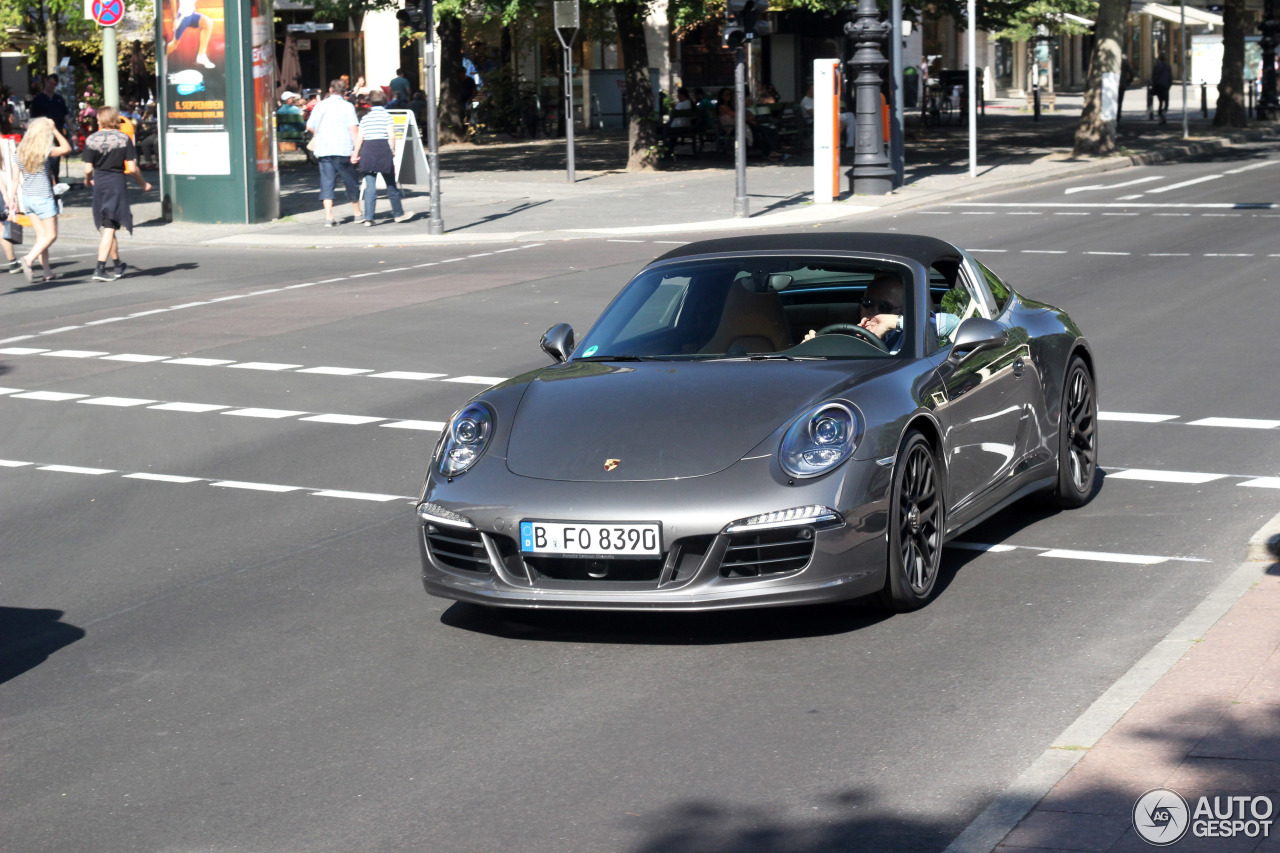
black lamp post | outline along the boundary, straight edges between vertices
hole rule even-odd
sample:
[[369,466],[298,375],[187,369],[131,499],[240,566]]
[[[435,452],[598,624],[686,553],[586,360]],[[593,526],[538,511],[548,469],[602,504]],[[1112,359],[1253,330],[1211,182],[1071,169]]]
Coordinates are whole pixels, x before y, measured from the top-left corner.
[[881,195],[892,191],[895,173],[884,150],[881,102],[881,71],[889,63],[881,48],[892,26],[888,21],[880,21],[876,0],[859,0],[853,22],[845,25],[845,33],[855,41],[855,53],[848,63],[854,71],[856,127],[854,164],[849,173],[854,194]]
[[1260,42],[1262,53],[1261,95],[1256,108],[1256,116],[1261,119],[1275,119],[1280,111],[1280,102],[1277,97],[1277,77],[1275,69],[1276,48],[1280,38],[1280,22],[1276,18],[1274,12],[1274,0],[1265,0],[1263,20],[1259,26],[1262,36]]

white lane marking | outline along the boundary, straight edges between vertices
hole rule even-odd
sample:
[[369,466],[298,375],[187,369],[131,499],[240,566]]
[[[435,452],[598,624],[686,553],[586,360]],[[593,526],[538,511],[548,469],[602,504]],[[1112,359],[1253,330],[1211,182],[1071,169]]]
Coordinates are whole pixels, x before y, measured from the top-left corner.
[[426,380],[435,379],[447,375],[440,373],[429,373],[402,371],[390,371],[386,372],[370,374],[369,378],[379,378],[413,380]]
[[307,283],[302,283],[290,285],[281,289],[285,290],[294,289],[298,289],[308,287],[315,286],[316,282],[305,282]]
[[171,306],[171,310],[177,310],[209,304],[207,301],[198,301],[196,302],[192,302]]
[[1157,213],[1153,214],[1154,216],[1169,217],[1189,217],[1193,214],[1187,213],[1169,213]]
[[1253,419],[1247,418],[1209,417],[1190,422],[1189,425],[1200,426],[1227,427],[1254,429],[1273,429],[1280,426],[1280,420]]
[[1243,487],[1266,488],[1280,489],[1280,477],[1259,477],[1237,484]]
[[1007,552],[1017,550],[1016,546],[1004,544],[993,544],[970,542],[952,541],[944,547],[994,553]]
[[321,414],[300,418],[303,421],[307,421],[348,425],[360,425],[386,420],[386,418],[365,416],[334,414]]
[[999,208],[1026,207],[1049,208],[1074,208],[1169,209],[1173,210],[1226,209],[1269,210],[1280,209],[1280,203],[1228,202],[1152,202],[1130,203],[1108,202],[956,202],[948,205],[954,207],[984,207]]
[[1118,216],[1129,217],[1142,215],[1135,212],[1105,212],[1100,215],[1107,216]]
[[1117,421],[1147,423],[1158,423],[1175,419],[1179,416],[1173,415],[1103,411],[1098,411],[1098,417],[1099,421]]
[[951,211],[917,211],[917,213],[925,215],[951,215]]
[[322,367],[306,368],[295,372],[301,373],[331,375],[349,376],[372,373],[373,369],[364,369],[320,366]]
[[55,472],[94,475],[94,476],[112,473],[114,473],[114,469],[103,469],[64,465],[46,465],[38,468],[38,470]]
[[69,326],[57,328],[55,329],[42,331],[37,334],[44,335],[55,334],[80,328],[82,326],[76,325],[74,326]]
[[962,215],[995,215],[995,211],[962,211]]
[[30,339],[36,336],[32,334],[30,335],[24,335],[16,336],[0,340],[0,343],[11,343]]
[[311,492],[312,496],[341,498],[379,502],[388,502],[404,499],[399,496],[371,493],[356,492],[340,490],[323,490],[321,491]]
[[1128,181],[1114,184],[1102,185],[1093,185],[1068,188],[1064,190],[1064,194],[1070,195],[1079,192],[1101,189],[1115,189],[1163,179],[1162,176],[1148,176]]
[[378,425],[383,428],[406,429],[412,430],[435,431],[439,431],[443,430],[445,425],[443,422],[412,420],[402,420]]
[[210,303],[215,303],[229,301],[246,298],[248,294],[234,294],[226,296],[218,297],[210,300]]
[[[345,490],[238,481],[180,475],[163,474],[151,472],[120,473],[121,478],[135,480],[164,483],[180,484],[203,483],[224,488],[276,493],[303,492],[316,496],[375,502],[405,501],[410,502],[416,501],[416,497]],[[119,473],[112,469],[90,468],[57,464],[53,465],[42,465],[32,462],[0,459],[0,468],[16,468],[38,466],[35,470],[93,475]]]
[[13,394],[11,398],[17,398],[55,402],[59,402],[78,399],[90,396],[86,394],[46,391],[34,391],[22,393]]
[[152,404],[158,401],[148,399],[113,397],[97,397],[99,398],[84,399],[75,401],[80,404],[119,407],[129,407]]
[[11,394],[18,393],[24,389],[12,388],[0,388],[0,395]]
[[0,349],[0,354],[5,355],[31,355],[48,352],[48,350],[39,348],[15,347]]
[[142,317],[166,312],[173,309],[167,308],[161,308],[132,313],[126,316],[130,318]]
[[262,295],[279,292],[282,288],[270,288],[251,292],[246,295],[251,296]]
[[1039,211],[1009,211],[1007,215],[1043,215],[1043,213]]
[[1171,483],[1202,484],[1222,479],[1228,475],[1197,472],[1171,471],[1133,468],[1107,472],[1107,479],[1133,480]]
[[471,258],[486,257],[492,254],[492,252],[485,252],[470,255],[467,257]]
[[252,408],[231,409],[220,414],[235,416],[256,418],[273,419],[294,418],[309,414],[304,411],[284,410],[265,408]]
[[357,274],[353,274],[350,278],[354,279],[363,277],[367,277],[376,275],[380,274],[380,271],[373,271],[369,272]]
[[635,243],[641,243],[645,242],[644,240],[630,239],[608,239],[607,242]]
[[970,249],[967,251],[974,252],[1001,253],[1006,253],[1009,251],[1005,249]]
[[1189,253],[1151,253],[1148,257],[1190,257]]
[[163,363],[170,364],[197,366],[218,366],[231,364],[235,363],[234,360],[226,359],[203,358],[191,357],[186,357],[182,358],[170,359]]
[[148,407],[153,410],[185,412],[190,413],[206,413],[226,409],[231,407],[224,405],[177,402],[171,402]]
[[1280,163],[1280,160],[1268,160],[1226,171],[1225,174],[1237,174],[1256,169],[1271,166]]
[[1063,216],[1087,216],[1092,214],[1089,212],[1055,212],[1054,215]]
[[125,478],[145,480],[158,482],[179,483],[191,483],[203,481],[203,478],[161,474],[157,474],[146,472],[140,472],[121,475]]
[[1021,253],[1040,254],[1066,254],[1066,250],[1020,250]]
[[1213,174],[1165,186],[1154,188],[1146,191],[1146,194],[1158,194],[1195,185],[1222,178],[1224,175],[1217,174]]
[[304,366],[295,364],[256,362],[244,362],[242,363],[235,363],[228,365],[232,369],[246,369],[268,371],[278,371],[291,370]]
[[1200,215],[1204,217],[1231,218],[1239,218],[1243,216],[1243,214],[1235,213],[1205,213]]
[[1043,557],[1073,559],[1141,565],[1155,565],[1166,562],[1169,558],[1165,557],[1146,555],[1083,551],[1064,549],[1052,549],[1041,553],[1037,556]]
[[84,323],[85,327],[103,324],[116,322],[128,319],[127,317],[123,316],[117,317],[110,317]]
[[1123,256],[1128,256],[1132,254],[1130,252],[1114,251],[1085,251],[1084,254],[1093,255]]
[[395,273],[398,272],[407,271],[409,270],[408,266],[403,268],[393,268],[380,271],[383,274]]
[[211,482],[211,486],[219,487],[252,490],[282,493],[302,490],[301,487],[271,484],[237,481],[224,481]]
[[1219,257],[1238,258],[1243,257],[1254,257],[1254,253],[1207,253],[1203,255],[1205,258]]
[[443,380],[443,382],[488,385],[494,385],[506,380],[499,377],[473,376],[461,376]]
[[162,356],[128,353],[123,354],[102,356],[102,360],[118,361],[136,363],[147,363],[167,360],[169,356]]

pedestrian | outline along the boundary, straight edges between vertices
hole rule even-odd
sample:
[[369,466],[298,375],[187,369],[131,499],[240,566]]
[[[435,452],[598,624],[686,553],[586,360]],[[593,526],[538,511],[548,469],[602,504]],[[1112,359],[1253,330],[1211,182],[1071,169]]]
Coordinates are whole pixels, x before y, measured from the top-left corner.
[[11,141],[0,141],[0,223],[3,230],[0,234],[0,249],[3,253],[4,261],[0,265],[0,272],[15,273],[20,272],[22,268],[16,258],[13,241],[21,232],[21,226],[10,217],[17,212],[16,198],[17,178],[16,162],[6,154],[14,150]]
[[[43,91],[35,96],[31,102],[29,114],[31,118],[44,117],[51,119],[58,131],[70,133],[68,122],[71,111],[63,97],[56,91],[59,80],[58,74],[48,74],[44,79]],[[60,158],[55,158],[51,174],[56,177],[60,171]]]
[[43,282],[55,279],[49,264],[49,249],[58,237],[58,203],[54,195],[51,170],[54,160],[71,153],[71,145],[48,117],[41,117],[32,120],[17,149],[20,178],[20,206],[22,211],[29,215],[36,233],[36,238],[29,252],[20,261],[24,274],[29,282],[35,281],[34,264],[39,261],[43,270]]
[[353,205],[353,220],[361,219],[362,215],[355,170],[352,159],[359,125],[355,109],[344,97],[346,85],[340,78],[330,82],[329,96],[318,104],[311,113],[306,126],[313,133],[314,153],[318,161],[320,178],[320,198],[326,214],[326,227],[334,227],[337,223],[333,213],[334,194],[337,179],[341,178],[346,196]]
[[[87,138],[82,155],[86,184],[93,187],[93,212],[95,224],[101,232],[93,280],[112,281],[124,275],[128,266],[119,259],[117,232],[122,227],[132,233],[133,224],[125,177],[130,175],[146,193],[151,187],[137,167],[134,142],[120,129],[121,116],[115,108],[107,106],[98,110],[99,130]],[[108,258],[113,260],[113,270],[105,270]]]
[[1119,81],[1116,118],[1117,125],[1121,117],[1125,93],[1132,83],[1134,75],[1131,65],[1127,56],[1122,54],[1122,60]]
[[403,103],[408,103],[411,98],[411,91],[412,87],[410,82],[405,76],[403,68],[397,68],[396,75],[389,83],[389,87],[394,96]]
[[1166,115],[1169,103],[1169,95],[1173,80],[1173,73],[1171,65],[1167,62],[1165,57],[1162,53],[1157,58],[1152,70],[1151,83],[1151,89],[1158,103],[1159,124],[1167,124]]
[[385,107],[387,95],[377,88],[369,96],[371,110],[360,120],[354,151],[351,157],[352,162],[357,164],[364,183],[363,194],[364,226],[369,227],[373,225],[377,195],[377,179],[380,174],[385,183],[394,221],[402,222],[412,218],[412,214],[406,214],[403,209],[395,174],[395,137],[393,120]]

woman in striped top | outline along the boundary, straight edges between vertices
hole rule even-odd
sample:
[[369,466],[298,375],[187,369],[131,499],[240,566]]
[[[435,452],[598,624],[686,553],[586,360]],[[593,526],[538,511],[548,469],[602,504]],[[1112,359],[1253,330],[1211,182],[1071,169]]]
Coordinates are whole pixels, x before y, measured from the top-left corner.
[[38,259],[43,269],[43,282],[54,278],[50,268],[48,250],[58,237],[57,222],[58,206],[54,195],[50,159],[65,156],[71,152],[71,146],[57,129],[52,120],[41,117],[32,120],[17,150],[21,187],[21,204],[23,212],[29,215],[36,232],[36,238],[29,253],[20,260],[24,274],[29,282],[34,281],[33,267]]
[[412,218],[412,214],[406,214],[402,207],[400,191],[396,183],[394,154],[395,138],[393,119],[385,108],[386,94],[380,89],[374,89],[369,96],[371,108],[359,123],[352,161],[363,175],[363,198],[364,226],[372,226],[377,196],[377,178],[380,174],[385,182],[394,220],[400,223]]

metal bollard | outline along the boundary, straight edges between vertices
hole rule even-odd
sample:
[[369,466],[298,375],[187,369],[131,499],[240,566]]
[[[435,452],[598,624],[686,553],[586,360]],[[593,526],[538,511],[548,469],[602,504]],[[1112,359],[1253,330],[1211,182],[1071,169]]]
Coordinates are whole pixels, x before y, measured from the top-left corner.
[[1207,95],[1207,83],[1202,80],[1201,87],[1201,110],[1203,118],[1208,118]]
[[1039,121],[1041,113],[1041,103],[1040,88],[1037,84],[1033,89],[1033,99],[1034,121]]

